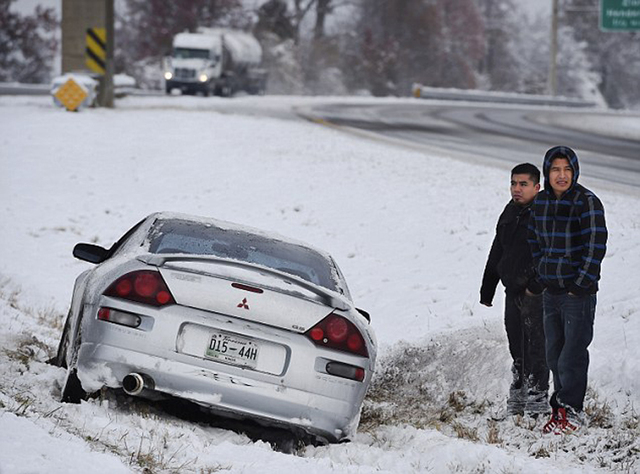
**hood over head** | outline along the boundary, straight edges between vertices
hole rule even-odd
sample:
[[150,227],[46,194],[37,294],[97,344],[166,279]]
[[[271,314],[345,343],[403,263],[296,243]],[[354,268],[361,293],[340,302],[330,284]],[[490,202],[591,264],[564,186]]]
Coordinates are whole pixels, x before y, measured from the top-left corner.
[[574,150],[567,146],[557,146],[550,148],[546,153],[543,162],[544,188],[548,190],[552,188],[549,183],[549,173],[551,164],[555,158],[562,157],[567,158],[573,171],[571,189],[576,185],[579,175],[579,164],[577,155]]

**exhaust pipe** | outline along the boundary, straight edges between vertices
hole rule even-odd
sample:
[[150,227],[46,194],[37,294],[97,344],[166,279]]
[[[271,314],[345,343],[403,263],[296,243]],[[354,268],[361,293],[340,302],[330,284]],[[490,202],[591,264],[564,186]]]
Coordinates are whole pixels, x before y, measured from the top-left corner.
[[125,392],[130,395],[135,396],[142,394],[146,390],[154,390],[154,383],[151,377],[137,373],[130,373],[124,377],[122,383],[122,387]]

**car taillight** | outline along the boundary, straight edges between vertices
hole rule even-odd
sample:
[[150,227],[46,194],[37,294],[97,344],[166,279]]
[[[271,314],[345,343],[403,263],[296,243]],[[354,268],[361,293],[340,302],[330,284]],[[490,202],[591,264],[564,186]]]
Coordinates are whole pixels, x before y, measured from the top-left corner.
[[120,298],[145,304],[155,306],[162,306],[175,304],[175,301],[162,277],[158,271],[143,270],[129,273],[119,278],[107,288],[103,295]]
[[342,317],[335,314],[331,314],[325,318],[305,333],[316,345],[368,357],[368,352],[366,348],[365,342],[361,334],[354,324]]

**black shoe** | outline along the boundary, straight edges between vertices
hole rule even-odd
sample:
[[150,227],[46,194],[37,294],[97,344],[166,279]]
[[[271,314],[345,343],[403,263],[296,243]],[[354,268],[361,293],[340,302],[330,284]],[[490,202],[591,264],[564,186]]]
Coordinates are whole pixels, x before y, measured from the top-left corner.
[[509,396],[507,400],[507,415],[524,415],[526,404],[526,391],[525,387],[521,386],[519,388],[515,388],[513,385],[509,392]]
[[535,417],[539,415],[546,415],[551,412],[551,408],[548,401],[548,395],[546,391],[529,390],[526,397],[525,406],[524,410],[527,415]]

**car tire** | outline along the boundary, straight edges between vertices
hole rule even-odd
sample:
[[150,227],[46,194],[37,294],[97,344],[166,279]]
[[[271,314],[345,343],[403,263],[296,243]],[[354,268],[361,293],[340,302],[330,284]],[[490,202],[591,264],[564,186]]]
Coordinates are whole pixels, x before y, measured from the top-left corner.
[[87,394],[82,387],[81,383],[77,375],[77,370],[73,368],[68,370],[66,379],[62,390],[61,399],[62,403],[73,403],[77,404],[87,399]]
[[64,326],[63,331],[58,347],[56,356],[48,361],[53,365],[64,368],[67,368],[67,363],[66,358],[67,350],[69,346],[69,339],[71,319],[71,310],[67,316]]

